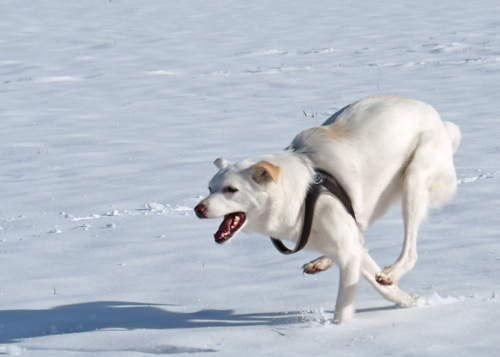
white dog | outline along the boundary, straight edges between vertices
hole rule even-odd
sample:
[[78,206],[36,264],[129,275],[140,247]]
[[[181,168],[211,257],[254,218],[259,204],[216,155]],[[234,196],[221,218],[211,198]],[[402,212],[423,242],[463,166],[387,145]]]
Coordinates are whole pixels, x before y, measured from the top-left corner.
[[[233,163],[221,158],[214,162],[220,170],[211,180],[209,186],[210,194],[196,206],[195,211],[199,218],[225,217],[214,239],[219,243],[225,243],[239,231],[257,232],[280,239],[297,241],[301,235],[304,211],[304,200],[318,168],[331,173],[351,198],[355,219],[337,197],[322,194],[317,203],[307,248],[325,255],[303,266],[306,273],[315,273],[329,268],[335,261],[339,266],[340,280],[334,318],[337,323],[348,320],[353,315],[355,296],[361,273],[384,298],[404,307],[412,306],[416,297],[399,289],[397,281],[413,267],[417,259],[416,241],[419,225],[425,217],[429,207],[436,207],[450,200],[456,191],[456,176],[452,157],[460,142],[460,131],[456,125],[442,120],[431,106],[411,99],[378,96],[365,98],[346,107],[334,114],[321,126],[308,129],[298,134],[288,148],[274,154]],[[381,270],[363,247],[362,233],[376,220],[386,213],[390,206],[400,198],[402,202],[404,222],[404,242],[401,254],[395,263]]]

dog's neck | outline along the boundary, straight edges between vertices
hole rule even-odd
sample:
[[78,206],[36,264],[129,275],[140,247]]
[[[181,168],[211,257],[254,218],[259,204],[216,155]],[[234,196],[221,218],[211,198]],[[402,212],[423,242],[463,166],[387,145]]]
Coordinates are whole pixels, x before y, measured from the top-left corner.
[[279,182],[275,189],[269,193],[269,198],[266,204],[266,210],[260,213],[258,221],[260,225],[253,227],[249,227],[251,231],[255,231],[273,237],[286,240],[297,241],[301,234],[303,222],[304,210],[304,203],[307,192],[314,175],[314,169],[309,159],[302,153],[292,150],[285,150],[274,154],[277,163],[278,161],[281,171]]

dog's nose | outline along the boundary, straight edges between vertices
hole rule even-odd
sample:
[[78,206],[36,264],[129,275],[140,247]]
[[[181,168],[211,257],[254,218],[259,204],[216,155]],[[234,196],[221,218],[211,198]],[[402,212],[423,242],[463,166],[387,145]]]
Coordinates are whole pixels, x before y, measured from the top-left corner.
[[206,205],[201,203],[194,208],[194,210],[196,214],[199,218],[206,218]]

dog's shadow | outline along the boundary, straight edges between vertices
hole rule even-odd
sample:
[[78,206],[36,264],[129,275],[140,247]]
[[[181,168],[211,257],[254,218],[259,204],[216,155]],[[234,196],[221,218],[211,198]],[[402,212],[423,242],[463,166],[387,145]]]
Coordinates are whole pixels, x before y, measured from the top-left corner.
[[[213,327],[227,327],[268,325],[268,326],[296,324],[306,321],[311,321],[311,316],[300,311],[244,314],[237,314],[232,310],[202,310],[195,312],[183,312],[173,311],[172,305],[158,305],[141,303],[105,301],[60,306],[52,309],[42,310],[0,310],[0,343],[11,343],[26,339],[51,335],[77,333],[99,330],[170,329],[187,329]],[[389,309],[394,307],[383,307],[357,310],[358,313]]]
[[233,310],[203,310],[195,312],[179,312],[167,309],[168,305],[158,305],[141,303],[106,301],[67,305],[45,310],[0,310],[0,343],[11,343],[21,340],[49,335],[85,332],[99,330],[170,329],[185,329],[209,327],[272,325],[288,324],[297,322],[299,312],[277,313],[235,314]]

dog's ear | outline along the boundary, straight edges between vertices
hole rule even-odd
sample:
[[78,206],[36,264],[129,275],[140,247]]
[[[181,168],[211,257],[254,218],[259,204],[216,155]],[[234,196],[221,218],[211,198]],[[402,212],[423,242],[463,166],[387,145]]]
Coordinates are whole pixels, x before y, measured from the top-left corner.
[[271,180],[278,184],[280,172],[280,168],[266,161],[261,161],[256,164],[251,168],[251,172],[252,178],[255,182],[259,183],[268,182]]
[[233,163],[223,158],[217,158],[214,162],[214,164],[217,168],[222,169],[227,167]]

